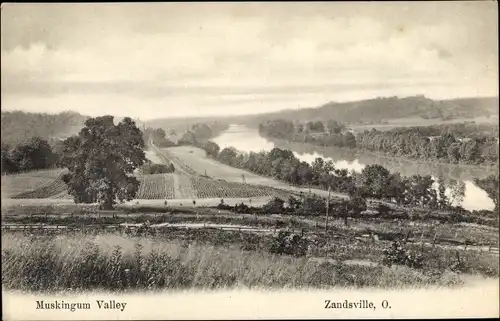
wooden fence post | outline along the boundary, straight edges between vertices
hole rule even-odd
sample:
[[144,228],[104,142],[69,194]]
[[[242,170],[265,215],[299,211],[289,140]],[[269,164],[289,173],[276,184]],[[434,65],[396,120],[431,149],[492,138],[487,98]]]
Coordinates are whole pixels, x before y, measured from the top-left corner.
[[329,204],[331,189],[329,185],[328,190],[328,194],[326,206],[326,212],[325,229],[325,235],[327,232],[328,226],[329,210]]

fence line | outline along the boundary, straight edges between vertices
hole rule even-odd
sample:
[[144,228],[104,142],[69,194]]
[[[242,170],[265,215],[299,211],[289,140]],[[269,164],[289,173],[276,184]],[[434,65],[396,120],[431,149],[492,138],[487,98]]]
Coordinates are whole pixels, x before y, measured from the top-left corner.
[[[71,231],[86,230],[109,229],[130,231],[140,229],[142,225],[123,225],[117,224],[97,225],[83,225],[77,226],[55,225],[50,226],[39,224],[30,224],[8,225],[2,224],[1,230],[24,231],[34,231],[38,230],[51,231]],[[318,235],[323,233],[316,231],[310,231],[306,229],[282,229],[275,227],[263,228],[234,226],[236,227],[227,227],[207,226],[205,222],[203,226],[195,227],[187,225],[181,225],[173,226],[165,225],[161,227],[166,228],[193,229],[209,229],[231,231],[240,231],[263,233],[275,233],[279,230],[283,230],[304,235]],[[477,249],[483,252],[482,248],[489,248],[485,252],[495,253],[499,253],[500,250],[498,246],[487,244],[482,245],[478,244],[452,242],[448,239],[442,239],[435,235],[429,242],[425,242],[421,237],[415,238],[407,238],[408,242],[416,244],[428,245],[434,247],[463,246],[465,250],[473,250]],[[356,240],[363,241],[374,237],[372,236],[366,236],[353,236]],[[331,235],[335,238],[342,237],[349,237],[349,235],[344,235],[336,233],[339,235]],[[449,245],[439,243],[442,241],[455,244]],[[156,229],[153,225],[150,229]]]

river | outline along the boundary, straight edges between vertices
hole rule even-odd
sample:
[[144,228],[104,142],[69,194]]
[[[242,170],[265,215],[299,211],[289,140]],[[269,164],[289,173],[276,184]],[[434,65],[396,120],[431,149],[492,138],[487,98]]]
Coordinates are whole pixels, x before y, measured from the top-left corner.
[[311,162],[317,157],[321,157],[327,160],[332,160],[336,168],[359,172],[367,165],[379,164],[394,172],[399,172],[406,177],[414,174],[431,175],[435,178],[443,177],[447,185],[447,194],[451,195],[456,190],[461,189],[464,196],[455,198],[455,204],[461,204],[466,210],[479,210],[483,209],[490,210],[494,208],[494,204],[485,191],[476,186],[473,181],[476,178],[483,178],[495,172],[491,168],[475,166],[466,166],[450,164],[441,164],[433,162],[414,161],[405,159],[380,156],[370,152],[354,151],[331,147],[325,148],[308,144],[293,143],[285,141],[265,138],[260,135],[257,129],[241,125],[231,125],[228,129],[213,139],[222,149],[226,147],[234,147],[240,151],[249,152],[269,151],[275,147],[284,148],[292,150],[296,157],[303,161]]

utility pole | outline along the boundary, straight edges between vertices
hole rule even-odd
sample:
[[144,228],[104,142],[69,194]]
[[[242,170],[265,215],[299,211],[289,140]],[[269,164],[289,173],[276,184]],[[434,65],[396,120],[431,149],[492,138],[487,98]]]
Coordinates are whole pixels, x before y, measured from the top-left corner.
[[331,189],[330,185],[328,188],[328,194],[326,206],[326,212],[325,229],[325,235],[326,235],[328,227],[328,223],[329,209],[329,204]]

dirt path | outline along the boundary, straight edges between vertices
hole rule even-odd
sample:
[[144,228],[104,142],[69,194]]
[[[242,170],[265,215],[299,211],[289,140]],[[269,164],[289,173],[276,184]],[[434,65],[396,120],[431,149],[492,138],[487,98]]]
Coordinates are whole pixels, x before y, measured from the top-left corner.
[[173,174],[173,178],[174,192],[175,198],[178,199],[182,198],[182,196],[179,181],[179,175],[177,174]]

